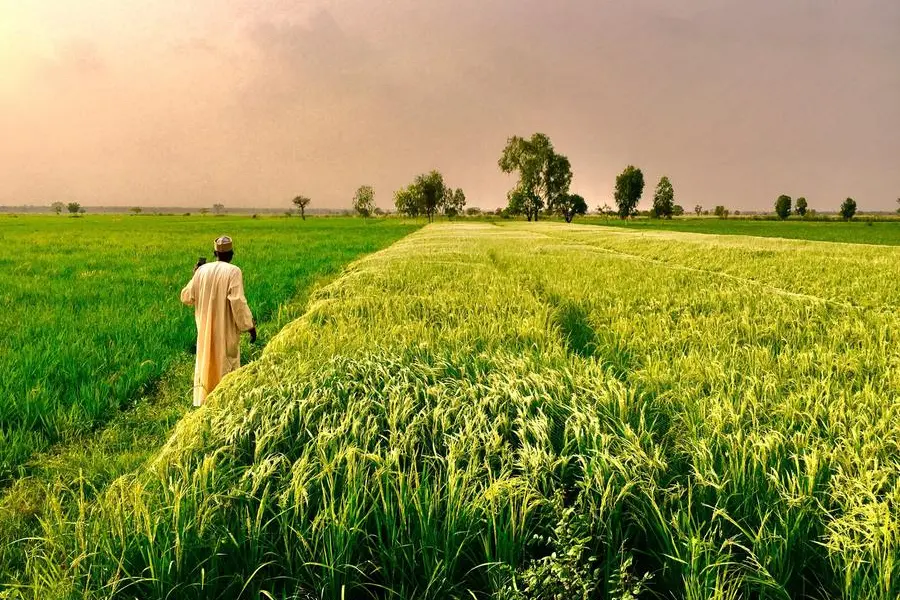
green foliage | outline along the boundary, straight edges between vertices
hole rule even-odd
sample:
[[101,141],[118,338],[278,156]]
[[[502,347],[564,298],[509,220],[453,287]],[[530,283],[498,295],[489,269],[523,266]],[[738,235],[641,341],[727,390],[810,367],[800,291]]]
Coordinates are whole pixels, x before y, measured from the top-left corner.
[[685,210],[683,206],[676,204],[675,204],[673,208],[673,216],[682,216],[685,214]]
[[0,399],[0,485],[21,474],[31,456],[54,443],[69,440],[111,419],[119,408],[148,390],[174,359],[191,351],[196,333],[191,311],[181,306],[177,294],[191,276],[191,268],[199,255],[210,255],[212,241],[225,231],[236,238],[235,263],[243,268],[247,295],[257,321],[268,322],[295,290],[365,252],[376,250],[415,228],[395,221],[372,228],[348,219],[323,219],[301,232],[289,220],[224,217],[213,222],[200,218],[142,218],[137,228],[133,219],[104,215],[89,221],[58,220],[46,217],[25,217],[0,223],[0,266],[0,282],[6,291],[0,326],[6,333],[0,341]]
[[66,206],[63,202],[58,201],[51,203],[51,208],[55,214],[59,215]]
[[293,198],[292,202],[296,208],[300,215],[303,220],[305,220],[305,211],[306,207],[310,204],[311,200],[310,198],[303,195],[299,195]]
[[359,187],[354,196],[352,204],[354,210],[361,216],[366,218],[374,214],[376,208],[375,201],[375,195],[374,188],[368,185],[364,185]]
[[782,194],[776,199],[775,206],[775,212],[778,217],[783,220],[787,219],[790,215],[791,211],[791,206],[792,200],[790,196]]
[[625,219],[633,214],[642,195],[644,187],[644,180],[642,171],[630,164],[616,179],[614,198],[618,208],[618,214],[621,219]]
[[81,209],[80,203],[76,202],[69,202],[66,206],[69,213],[74,215],[79,213]]
[[721,205],[717,205],[714,209],[714,215],[721,219],[727,219],[730,213],[725,206]]
[[808,205],[807,201],[805,197],[800,197],[796,199],[795,207],[795,211],[797,215],[803,218],[807,215],[808,209]]
[[462,189],[458,188],[454,190],[448,187],[445,192],[446,194],[443,205],[443,211],[446,216],[451,218],[463,213],[466,202],[466,198]]
[[448,193],[448,189],[440,172],[433,169],[430,173],[418,175],[414,182],[407,187],[397,191],[395,195],[395,207],[399,213],[412,217],[424,215],[432,222],[435,214],[443,210],[448,200],[455,201],[459,200],[466,201],[463,194],[457,199],[452,191]]
[[588,208],[587,204],[583,197],[577,194],[565,194],[557,203],[557,212],[564,218],[567,223],[571,223],[575,216],[580,215],[586,215]]
[[508,214],[515,215],[526,215],[528,221],[537,220],[540,213],[544,207],[544,203],[541,197],[526,187],[519,185],[508,192],[508,204],[506,208]]
[[857,204],[853,198],[847,197],[845,201],[841,204],[839,212],[843,219],[847,220],[851,220],[855,215],[857,211]]
[[396,191],[394,198],[395,207],[398,213],[404,215],[411,217],[419,217],[421,208],[419,199],[411,185]]
[[217,203],[213,205],[212,210],[215,215],[223,215],[225,212],[225,208],[224,204],[218,203]]
[[663,176],[660,180],[654,194],[652,211],[656,217],[670,219],[673,215],[675,211],[674,196],[674,190],[672,184],[667,176]]
[[703,209],[702,205],[698,204],[694,206],[694,210],[695,214],[699,217],[702,213]]
[[538,220],[541,210],[545,209],[552,214],[560,212],[558,204],[566,199],[572,178],[571,165],[567,157],[556,153],[548,136],[541,133],[534,133],[529,140],[516,136],[509,138],[498,162],[500,169],[506,174],[517,172],[520,178],[515,186],[508,194],[508,209],[511,214],[525,214],[528,220]]

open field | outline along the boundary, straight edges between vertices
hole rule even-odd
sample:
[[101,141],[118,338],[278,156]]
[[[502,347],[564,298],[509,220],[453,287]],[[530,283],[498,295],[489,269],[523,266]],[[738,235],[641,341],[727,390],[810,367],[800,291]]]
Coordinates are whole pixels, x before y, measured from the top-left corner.
[[[19,475],[28,458],[56,442],[72,439],[111,419],[121,406],[148,390],[174,362],[191,350],[195,335],[192,312],[179,304],[178,296],[200,254],[212,259],[211,240],[226,232],[236,237],[236,263],[244,269],[247,295],[263,336],[280,328],[292,315],[279,315],[279,306],[320,278],[334,273],[354,258],[386,245],[417,227],[399,222],[366,222],[356,219],[280,219],[93,216],[81,217],[0,217],[0,295],[4,309],[0,315],[0,373],[0,485]],[[245,345],[245,357],[254,353]]]
[[857,220],[850,222],[835,221],[765,220],[757,220],[746,218],[731,218],[727,219],[686,217],[669,220],[657,219],[644,219],[624,221],[612,218],[606,219],[592,217],[581,222],[620,227],[636,230],[659,230],[728,235],[743,235],[824,241],[889,245],[900,245],[900,219],[868,221]]
[[359,263],[315,295],[307,313],[275,336],[255,363],[227,380],[206,407],[187,416],[146,470],[119,479],[97,499],[82,500],[79,486],[59,490],[61,499],[25,546],[26,568],[14,590],[28,598],[677,598],[833,598],[896,599],[900,593],[900,351],[900,289],[900,249],[745,237],[723,237],[552,224],[432,224]]

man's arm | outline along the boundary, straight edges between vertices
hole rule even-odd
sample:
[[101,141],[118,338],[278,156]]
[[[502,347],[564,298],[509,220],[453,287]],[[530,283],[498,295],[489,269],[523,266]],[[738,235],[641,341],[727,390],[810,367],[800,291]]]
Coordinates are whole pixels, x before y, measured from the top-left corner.
[[237,270],[229,282],[228,299],[236,326],[241,331],[248,331],[250,334],[251,342],[255,342],[257,336],[252,315],[245,297],[241,271]]
[[194,284],[195,278],[193,277],[183,289],[182,289],[180,297],[182,303],[188,306],[193,306],[195,302],[194,289]]

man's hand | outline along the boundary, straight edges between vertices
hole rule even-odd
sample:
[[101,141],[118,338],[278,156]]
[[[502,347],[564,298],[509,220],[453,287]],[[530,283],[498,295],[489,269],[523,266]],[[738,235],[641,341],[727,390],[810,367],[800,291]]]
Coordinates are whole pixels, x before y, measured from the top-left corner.
[[251,343],[255,343],[257,339],[257,332],[255,326],[248,330],[250,337],[250,341]]

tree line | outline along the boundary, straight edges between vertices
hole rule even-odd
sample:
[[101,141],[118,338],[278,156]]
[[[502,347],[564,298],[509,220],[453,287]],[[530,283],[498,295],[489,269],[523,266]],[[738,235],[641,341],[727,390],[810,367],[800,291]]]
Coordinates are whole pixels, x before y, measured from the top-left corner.
[[[497,163],[502,173],[517,175],[517,181],[507,194],[507,207],[497,213],[503,216],[523,216],[529,221],[537,221],[542,214],[560,216],[567,222],[588,212],[587,202],[581,195],[570,193],[573,174],[568,157],[557,152],[547,134],[538,132],[527,138],[514,135],[508,139]],[[425,216],[431,222],[438,213],[451,218],[464,213],[467,198],[462,189],[449,186],[438,170],[418,175],[410,184],[394,192],[394,205],[397,213],[411,217]],[[616,178],[613,196],[616,210],[605,204],[596,209],[603,216],[617,216],[622,219],[636,216],[645,185],[642,169],[629,164]],[[668,219],[685,214],[684,208],[675,202],[674,186],[668,176],[663,175],[656,184],[651,209],[645,214],[652,218]],[[357,190],[352,200],[352,209],[363,218],[385,213],[376,205],[374,187],[362,184]],[[783,220],[794,214],[802,218],[813,214],[805,197],[798,197],[795,202],[789,195],[780,194],[775,201],[775,214]],[[84,214],[85,210],[76,202],[54,202],[50,207],[59,215],[64,208],[73,215]],[[846,220],[852,219],[857,213],[857,202],[848,196],[839,207],[839,214]],[[291,202],[303,220],[311,199],[303,194],[294,197]],[[716,205],[712,214],[720,218],[726,218],[732,213],[723,205]],[[699,204],[693,208],[697,216],[711,214]],[[214,204],[214,214],[224,214],[224,204]],[[468,214],[482,214],[479,209],[470,209]],[[131,211],[138,215],[142,209],[135,207]],[[209,213],[208,209],[200,209],[201,214]],[[900,197],[897,210],[900,214]]]

